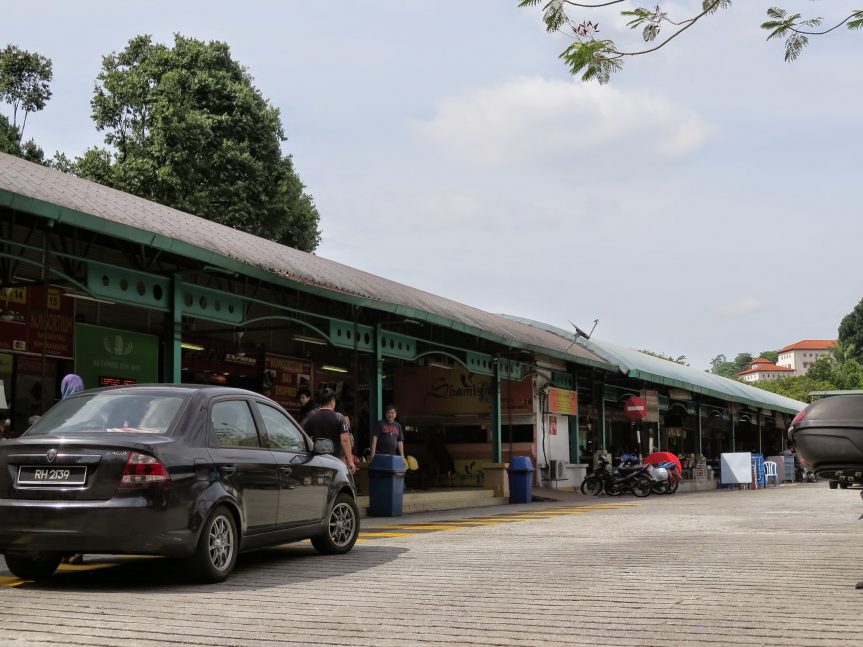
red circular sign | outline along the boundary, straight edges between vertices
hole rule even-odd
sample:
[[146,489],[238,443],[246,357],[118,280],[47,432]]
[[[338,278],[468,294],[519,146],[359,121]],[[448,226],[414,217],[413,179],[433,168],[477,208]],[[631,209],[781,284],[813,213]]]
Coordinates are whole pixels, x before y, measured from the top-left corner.
[[630,396],[624,403],[624,412],[628,419],[636,421],[641,420],[646,416],[647,410],[647,405],[645,401],[639,397],[635,396]]

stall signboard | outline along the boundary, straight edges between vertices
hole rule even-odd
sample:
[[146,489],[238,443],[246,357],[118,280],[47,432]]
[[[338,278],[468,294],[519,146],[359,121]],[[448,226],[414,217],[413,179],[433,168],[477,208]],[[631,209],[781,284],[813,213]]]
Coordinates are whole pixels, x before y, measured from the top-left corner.
[[71,358],[73,353],[74,305],[72,298],[63,297],[59,288],[47,287],[47,295],[44,286],[31,286],[0,289],[0,350],[7,350],[43,354],[54,357]]
[[75,324],[75,371],[82,379],[86,388],[93,388],[106,384],[158,383],[158,336],[84,324]]
[[[490,415],[492,398],[491,377],[469,372],[461,367],[446,369],[429,366],[403,366],[395,369],[395,392],[396,402],[400,415],[407,416],[442,415]],[[501,408],[503,412],[528,413],[533,411],[532,381],[528,379],[521,381],[501,381]]]
[[298,414],[300,407],[297,394],[298,390],[303,387],[312,390],[312,364],[310,360],[267,353],[264,358],[263,393],[280,404],[293,415]]
[[548,390],[548,397],[547,412],[567,415],[578,415],[578,400],[576,391],[562,389],[550,387]]

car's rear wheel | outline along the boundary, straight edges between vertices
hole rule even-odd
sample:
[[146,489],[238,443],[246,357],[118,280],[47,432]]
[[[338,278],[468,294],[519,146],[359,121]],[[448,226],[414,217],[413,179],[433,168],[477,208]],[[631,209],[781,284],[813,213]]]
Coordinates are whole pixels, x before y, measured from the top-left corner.
[[233,569],[236,562],[239,544],[239,540],[235,522],[233,516],[228,509],[223,506],[219,506],[212,511],[203,527],[196,551],[189,563],[190,570],[196,579],[205,582],[219,582],[225,580]]
[[61,561],[61,555],[57,553],[47,552],[40,552],[31,554],[5,554],[5,560],[9,571],[19,578],[27,580],[34,580],[48,578],[55,572]]
[[311,541],[315,549],[321,554],[343,554],[349,552],[356,542],[359,532],[359,510],[353,498],[345,493],[338,495],[327,520],[325,531],[319,535],[312,537]]

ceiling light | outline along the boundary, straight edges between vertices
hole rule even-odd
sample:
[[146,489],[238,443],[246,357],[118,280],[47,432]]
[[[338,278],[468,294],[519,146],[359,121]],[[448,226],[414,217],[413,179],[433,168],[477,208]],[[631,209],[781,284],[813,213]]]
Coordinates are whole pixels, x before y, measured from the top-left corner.
[[427,360],[426,365],[430,367],[434,367],[446,370],[452,370],[453,366],[447,363],[441,361],[431,360]]
[[70,298],[87,301],[103,304],[111,305],[115,305],[115,302],[82,294],[74,293],[70,292],[66,292],[62,294]]
[[204,346],[197,344],[185,342],[181,342],[181,348],[189,350],[198,351],[204,351]]
[[296,334],[298,335],[293,335],[293,340],[304,343],[319,345],[327,345],[328,341],[324,339],[317,337],[302,335]]
[[347,373],[348,369],[341,367],[329,365],[322,365],[321,370],[330,372],[343,373]]

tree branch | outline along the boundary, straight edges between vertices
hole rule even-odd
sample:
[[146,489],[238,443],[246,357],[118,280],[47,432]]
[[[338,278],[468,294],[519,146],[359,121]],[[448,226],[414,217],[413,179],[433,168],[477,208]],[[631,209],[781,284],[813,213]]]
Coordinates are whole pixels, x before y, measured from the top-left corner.
[[838,28],[844,25],[851,20],[855,18],[863,18],[863,11],[856,11],[836,25],[826,30],[818,32],[802,31],[792,27],[788,30],[803,35],[823,35],[829,33]]

